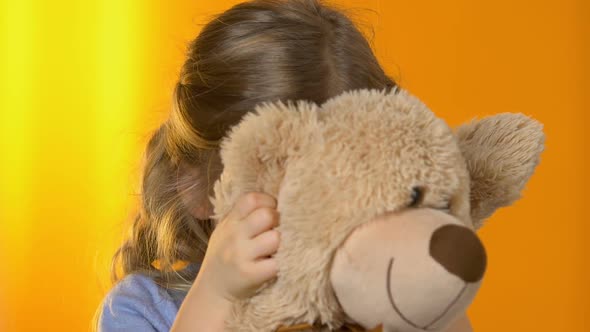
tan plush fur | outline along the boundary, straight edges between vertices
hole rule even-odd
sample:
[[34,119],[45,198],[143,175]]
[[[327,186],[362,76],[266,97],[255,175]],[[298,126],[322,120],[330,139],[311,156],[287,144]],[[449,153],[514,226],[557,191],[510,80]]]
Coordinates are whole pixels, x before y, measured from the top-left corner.
[[[542,143],[540,126],[526,117],[504,115],[461,127],[455,136],[450,128],[417,99],[402,90],[390,93],[374,90],[358,90],[344,93],[319,106],[305,101],[262,104],[234,128],[222,145],[223,174],[215,186],[214,208],[216,220],[222,220],[242,193],[253,191],[262,191],[277,197],[282,243],[276,255],[279,263],[279,278],[265,284],[253,298],[235,304],[233,314],[228,323],[231,331],[274,331],[278,326],[300,323],[316,323],[338,328],[346,319],[330,284],[329,271],[334,254],[351,232],[381,214],[406,209],[411,200],[412,187],[423,187],[425,194],[420,207],[444,208],[450,201],[450,213],[467,226],[473,228],[472,217],[478,223],[495,209],[514,201],[536,164]],[[475,209],[470,211],[470,190],[472,203]]]
[[465,157],[472,180],[470,200],[472,208],[471,215],[476,227],[480,227],[484,219],[488,217],[498,208],[509,205],[520,197],[520,193],[539,162],[539,158],[544,146],[544,137],[540,123],[521,114],[510,114],[506,113],[489,117],[460,126],[456,132],[460,147]]

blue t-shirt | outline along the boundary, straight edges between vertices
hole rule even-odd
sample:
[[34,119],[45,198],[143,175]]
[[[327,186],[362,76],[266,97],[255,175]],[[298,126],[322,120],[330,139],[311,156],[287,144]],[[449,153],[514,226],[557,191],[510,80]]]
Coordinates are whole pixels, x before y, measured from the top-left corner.
[[99,332],[126,331],[168,332],[171,328],[186,293],[181,291],[166,289],[156,284],[152,278],[137,274],[132,274],[123,278],[107,295],[101,305],[102,311],[98,326]]

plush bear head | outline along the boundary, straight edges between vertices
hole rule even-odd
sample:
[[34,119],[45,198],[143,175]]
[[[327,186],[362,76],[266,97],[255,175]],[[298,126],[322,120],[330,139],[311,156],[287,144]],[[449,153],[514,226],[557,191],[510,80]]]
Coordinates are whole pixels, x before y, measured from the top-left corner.
[[280,327],[309,324],[320,329],[337,330],[349,323],[368,329],[382,327],[383,331],[440,331],[450,324],[471,302],[480,286],[486,265],[485,251],[475,232],[494,211],[515,201],[538,163],[544,140],[541,125],[528,117],[517,114],[501,114],[463,125],[454,132],[417,99],[402,90],[358,90],[346,92],[319,105],[308,101],[263,103],[232,130],[222,144],[221,156],[224,167],[220,180],[216,183],[213,201],[216,220],[222,220],[242,194],[253,191],[265,192],[277,198],[280,220],[281,244],[276,256],[279,266],[278,278],[262,286],[252,298],[235,303],[232,316],[227,323],[232,331],[273,331]]

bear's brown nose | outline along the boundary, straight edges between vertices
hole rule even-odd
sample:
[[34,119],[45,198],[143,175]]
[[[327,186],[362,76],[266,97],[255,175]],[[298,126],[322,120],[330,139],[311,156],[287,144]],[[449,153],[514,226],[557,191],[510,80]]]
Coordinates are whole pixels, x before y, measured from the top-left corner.
[[444,225],[434,231],[430,240],[430,255],[449,272],[457,276],[466,282],[476,282],[481,280],[485,271],[487,260],[485,250],[481,242],[474,232],[465,227],[456,225]]

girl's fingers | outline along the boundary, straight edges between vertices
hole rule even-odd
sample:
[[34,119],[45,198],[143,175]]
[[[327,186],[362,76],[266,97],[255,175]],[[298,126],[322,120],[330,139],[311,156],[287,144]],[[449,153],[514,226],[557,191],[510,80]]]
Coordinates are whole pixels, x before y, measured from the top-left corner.
[[263,233],[251,240],[253,245],[252,250],[252,257],[255,259],[264,258],[273,254],[277,252],[280,242],[280,233],[276,230],[270,230]]
[[255,210],[259,208],[276,208],[276,200],[271,196],[264,193],[255,192],[251,192],[243,195],[239,198],[232,210],[231,214],[234,219],[240,220],[245,218],[249,215]]
[[279,215],[278,211],[273,208],[259,208],[254,211],[243,221],[242,225],[245,229],[245,235],[249,238],[253,238],[266,231],[278,225]]
[[276,276],[278,272],[278,266],[277,262],[275,258],[268,258],[259,260],[254,263],[254,268],[256,272],[256,282],[261,283],[270,279]]

